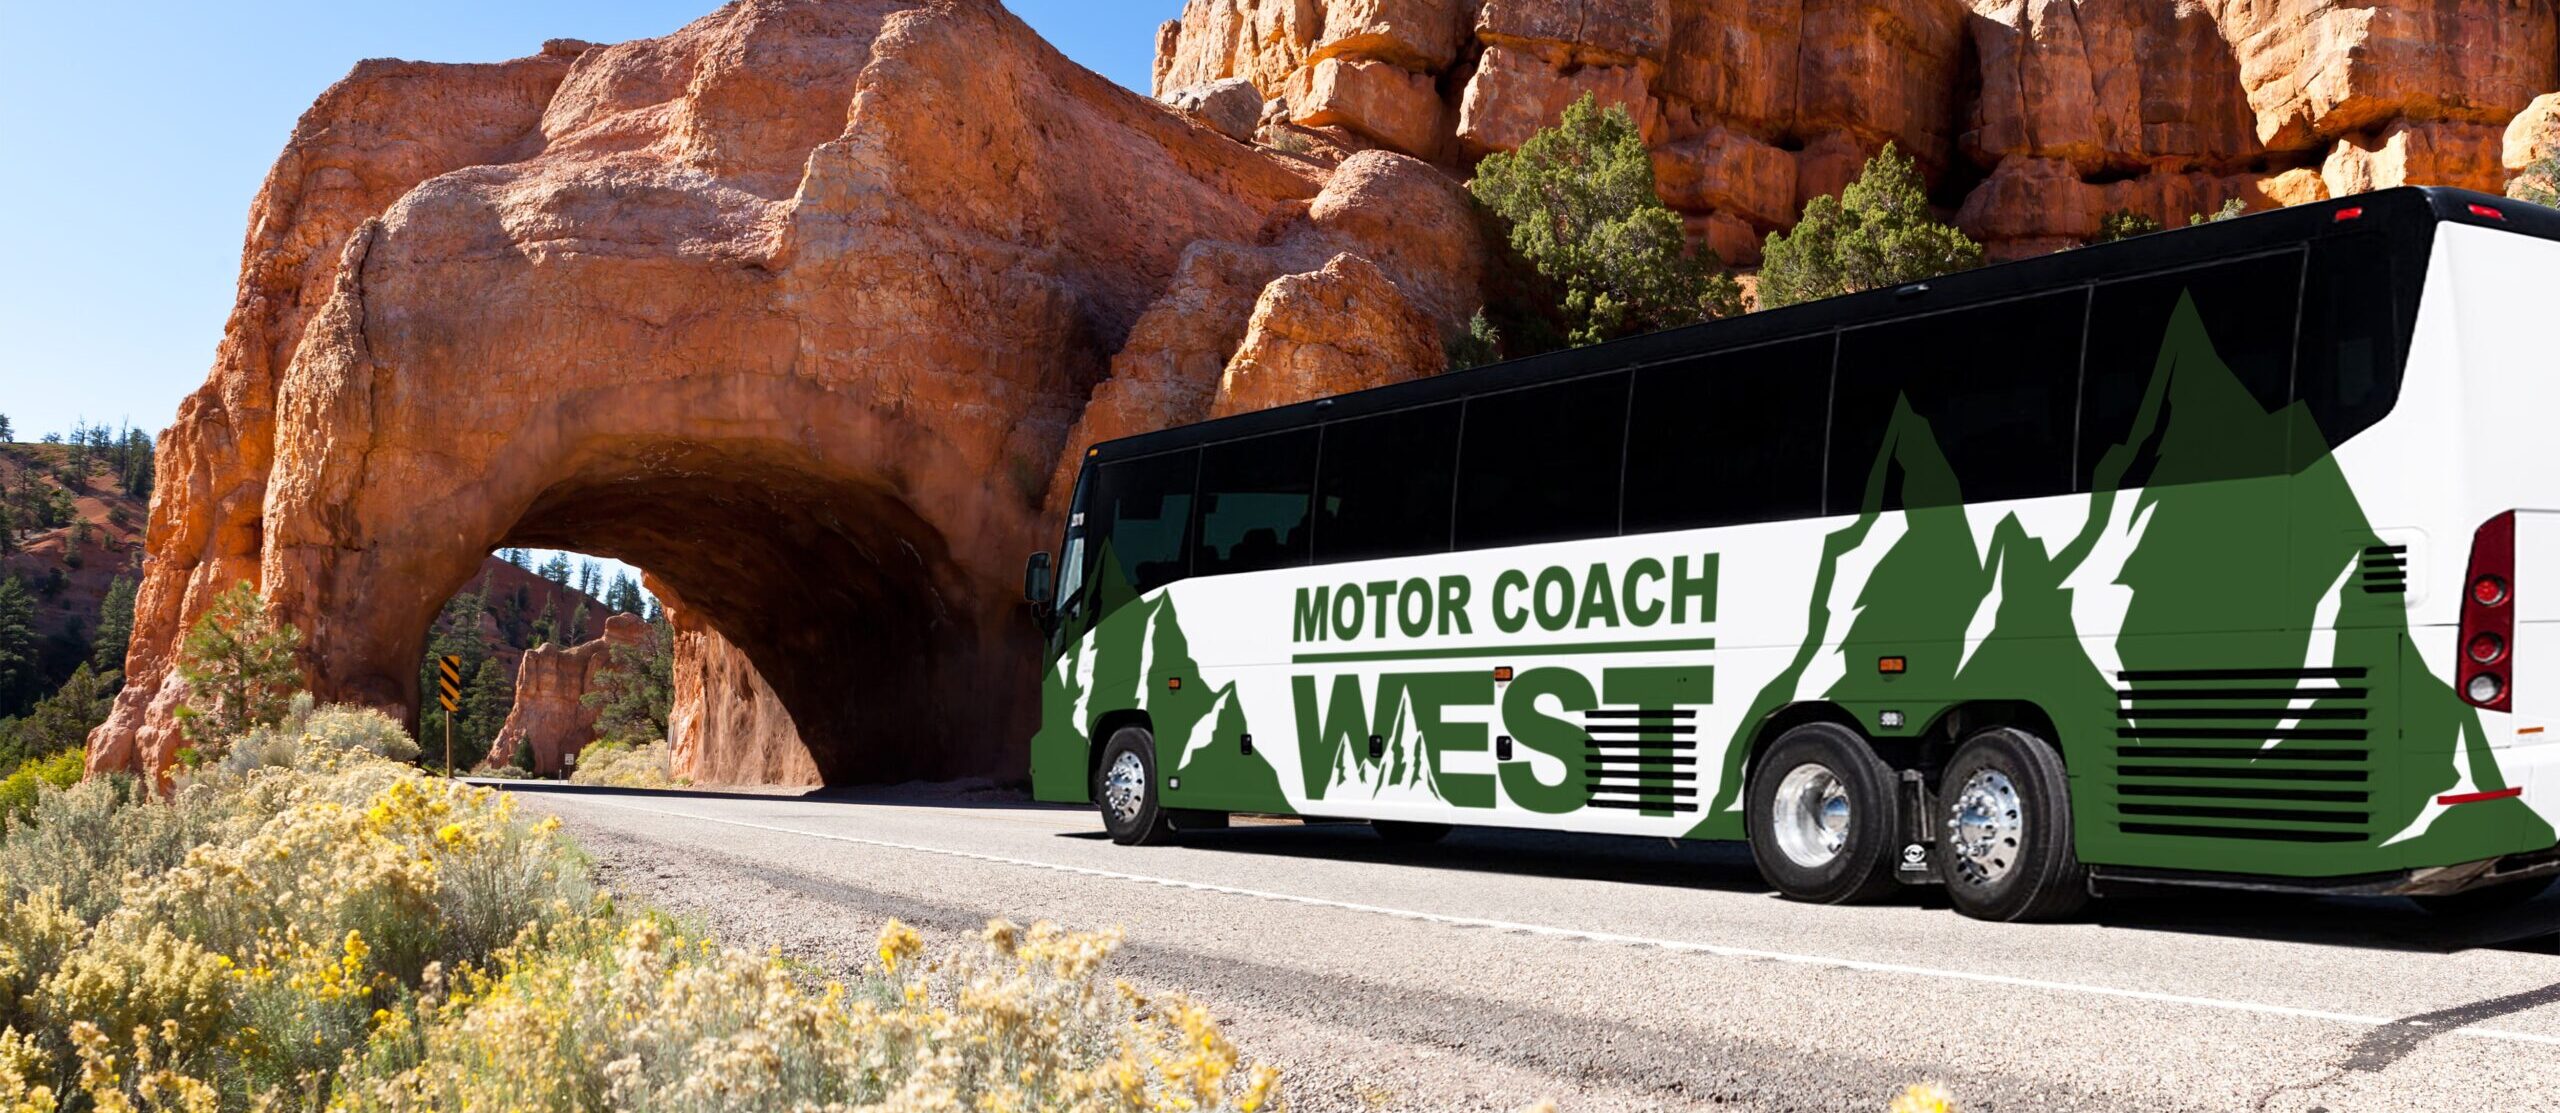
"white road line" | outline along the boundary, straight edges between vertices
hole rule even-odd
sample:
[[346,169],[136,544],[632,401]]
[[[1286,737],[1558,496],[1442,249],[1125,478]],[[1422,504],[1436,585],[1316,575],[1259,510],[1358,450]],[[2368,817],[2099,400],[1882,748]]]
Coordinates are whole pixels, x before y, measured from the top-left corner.
[[[697,813],[580,797],[585,802],[612,808],[824,840],[1082,876],[1370,914],[1441,925],[1487,929],[1561,939],[1650,947],[1672,952],[1764,960],[1817,967],[1975,983],[2331,1022],[2364,1027],[2381,1027],[2394,1023],[2397,1018],[1987,973],[1613,933],[1430,912],[1084,867],[1000,855],[784,827]],[[2560,1047],[2560,1036],[2495,1028],[2463,1027],[2445,1034]]]

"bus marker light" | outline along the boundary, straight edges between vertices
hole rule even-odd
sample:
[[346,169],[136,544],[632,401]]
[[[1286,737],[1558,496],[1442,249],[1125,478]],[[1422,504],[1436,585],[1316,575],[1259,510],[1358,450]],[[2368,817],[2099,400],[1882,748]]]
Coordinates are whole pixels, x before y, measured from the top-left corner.
[[1493,670],[1494,680],[1498,683],[1506,683],[1511,681],[1514,675],[1513,668],[1509,666],[1498,666]]
[[2446,795],[2440,795],[2435,799],[2438,804],[2447,806],[2490,801],[2520,797],[2524,791],[2521,785],[2499,790]]
[[1179,690],[1181,687],[1181,678],[1177,676],[1168,678],[1168,690]]
[[2360,207],[2350,207],[2335,211],[2332,221],[2341,223],[2360,219],[2364,214],[2365,210]]
[[2540,734],[2544,732],[2546,728],[2541,726],[2520,727],[2515,731],[2519,735],[2529,735]]
[[2472,215],[2483,218],[2502,221],[2506,220],[2506,214],[2499,210],[2490,206],[2474,203],[2467,206],[2468,210]]
[[1880,674],[1891,675],[1903,674],[1907,672],[1907,659],[1902,656],[1887,656],[1878,658],[1878,670]]
[[1879,725],[1885,729],[1899,729],[1904,725],[1905,719],[1904,712],[1897,710],[1884,710],[1879,713]]

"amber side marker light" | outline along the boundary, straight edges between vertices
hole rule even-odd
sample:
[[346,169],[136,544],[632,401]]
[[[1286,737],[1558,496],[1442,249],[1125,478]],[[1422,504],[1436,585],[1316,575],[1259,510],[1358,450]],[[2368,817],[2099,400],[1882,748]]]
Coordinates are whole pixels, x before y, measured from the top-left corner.
[[1498,666],[1493,671],[1494,680],[1499,683],[1509,682],[1513,679],[1514,673],[1513,668],[1509,666]]
[[1168,677],[1168,686],[1169,690],[1180,690],[1182,683],[1181,678],[1177,677]]
[[1891,675],[1907,673],[1907,659],[1902,656],[1888,656],[1879,658],[1877,665],[1880,674]]

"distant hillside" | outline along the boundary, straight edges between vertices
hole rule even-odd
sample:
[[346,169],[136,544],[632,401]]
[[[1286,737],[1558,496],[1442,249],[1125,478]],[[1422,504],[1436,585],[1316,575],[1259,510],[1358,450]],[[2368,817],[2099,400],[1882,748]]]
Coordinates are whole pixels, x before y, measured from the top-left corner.
[[[13,714],[59,685],[79,663],[90,660],[106,597],[120,578],[128,585],[120,607],[127,613],[109,625],[129,624],[130,586],[140,578],[147,507],[150,438],[134,433],[129,440],[107,438],[106,444],[0,444],[0,573],[19,579],[32,598],[39,667],[36,676],[0,692],[0,717]],[[111,667],[121,667],[121,632],[115,652]],[[129,491],[128,482],[141,486],[141,492]]]

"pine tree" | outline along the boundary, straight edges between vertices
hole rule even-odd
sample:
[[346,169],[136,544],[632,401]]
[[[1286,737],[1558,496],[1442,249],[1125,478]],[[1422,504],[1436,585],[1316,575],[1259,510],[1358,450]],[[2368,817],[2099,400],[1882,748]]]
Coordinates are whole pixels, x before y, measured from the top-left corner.
[[571,574],[571,566],[565,553],[554,553],[551,559],[545,563],[540,573],[541,578],[553,584],[565,587],[570,584]]
[[530,643],[533,647],[551,643],[556,636],[558,619],[556,598],[546,599],[544,609],[532,626]]
[[454,767],[461,770],[476,767],[485,759],[511,711],[513,699],[512,683],[499,661],[490,656],[482,660],[470,676],[456,725]]
[[0,504],[0,555],[15,552],[17,548],[15,536],[17,528],[14,514],[8,506]]
[[1688,245],[1681,219],[1659,199],[1651,157],[1627,108],[1601,105],[1588,93],[1564,110],[1557,124],[1534,133],[1516,152],[1495,154],[1481,161],[1468,190],[1508,224],[1508,245],[1562,291],[1570,342],[1578,346],[1741,313],[1744,307],[1740,288],[1712,251]]
[[293,626],[275,621],[256,590],[243,580],[220,594],[183,640],[176,667],[189,689],[185,704],[175,712],[185,734],[206,757],[216,756],[231,738],[251,728],[280,721],[291,693],[299,687],[301,677],[295,659],[302,637]]
[[38,701],[0,738],[0,768],[14,768],[21,762],[84,746],[87,734],[106,719],[116,693],[121,687],[121,672],[114,670],[94,670],[82,663],[56,692]]
[[576,604],[569,621],[566,643],[573,646],[584,644],[589,638],[589,608],[587,602],[582,599]]
[[596,733],[600,740],[636,744],[665,739],[672,700],[672,630],[664,621],[653,621],[639,645],[614,645],[607,665],[598,671],[594,687],[582,699],[586,705],[597,709]]
[[1817,197],[1805,204],[1801,220],[1790,233],[1772,233],[1766,238],[1758,297],[1762,308],[1773,308],[1847,293],[1897,286],[1981,265],[1982,248],[1953,227],[1935,221],[1914,159],[1901,156],[1890,142],[1840,195]]
[[578,590],[591,598],[600,595],[602,575],[600,570],[593,560],[583,559],[579,563],[577,578]]
[[22,582],[14,575],[0,573],[0,714],[14,714],[33,700],[41,683],[40,641],[35,625],[35,600]]
[[0,443],[14,443],[14,431],[9,418],[4,414],[0,414]]
[[131,577],[118,576],[111,583],[102,600],[91,658],[92,663],[101,670],[121,669],[128,653],[136,601],[136,583]]

